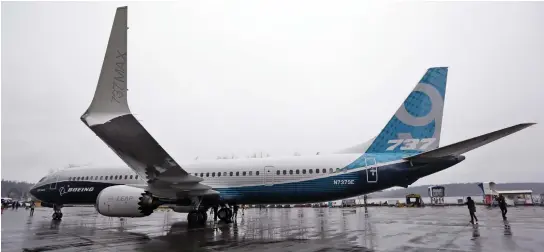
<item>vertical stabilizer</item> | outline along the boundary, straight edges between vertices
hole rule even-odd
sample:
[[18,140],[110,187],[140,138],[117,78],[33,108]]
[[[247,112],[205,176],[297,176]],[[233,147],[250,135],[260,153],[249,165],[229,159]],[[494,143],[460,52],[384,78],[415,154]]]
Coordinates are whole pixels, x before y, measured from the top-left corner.
[[127,10],[127,6],[117,8],[107,47],[96,90],[92,102],[87,110],[81,118],[90,126],[106,122],[121,115],[131,114],[127,102]]
[[439,145],[444,103],[445,97],[448,67],[437,67],[435,68],[429,68],[423,77],[406,99],[394,115],[367,150],[366,153],[404,153],[413,154],[437,148]]

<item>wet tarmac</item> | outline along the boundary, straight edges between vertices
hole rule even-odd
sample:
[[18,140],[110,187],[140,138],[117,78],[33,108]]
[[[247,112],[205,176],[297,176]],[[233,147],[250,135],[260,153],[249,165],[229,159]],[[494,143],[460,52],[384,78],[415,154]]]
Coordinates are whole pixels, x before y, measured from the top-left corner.
[[189,228],[186,223],[186,215],[167,211],[158,211],[148,217],[122,220],[100,216],[92,207],[63,208],[64,216],[62,221],[52,221],[50,208],[37,208],[31,218],[27,209],[16,210],[6,209],[2,215],[1,251],[10,251],[301,251],[479,251],[544,251],[544,207],[513,207],[508,209],[509,222],[503,222],[499,209],[488,209],[479,206],[476,214],[480,221],[478,225],[471,226],[467,209],[463,207],[428,207],[417,209],[379,207],[359,208],[326,208],[246,209],[244,213],[240,212],[236,223],[215,223],[210,219],[206,227]]

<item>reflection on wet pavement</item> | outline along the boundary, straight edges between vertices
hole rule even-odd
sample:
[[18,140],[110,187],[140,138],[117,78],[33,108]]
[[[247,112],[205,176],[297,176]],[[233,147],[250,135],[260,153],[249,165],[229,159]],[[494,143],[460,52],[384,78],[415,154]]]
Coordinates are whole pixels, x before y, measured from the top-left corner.
[[185,215],[168,211],[158,211],[146,218],[109,218],[101,216],[91,207],[63,208],[64,216],[62,221],[51,221],[51,208],[37,208],[32,218],[24,209],[4,211],[2,215],[2,251],[211,251],[408,251],[501,251],[542,251],[544,244],[544,207],[519,207],[508,209],[509,221],[503,221],[499,210],[481,207],[478,211],[479,225],[470,225],[468,211],[462,207],[427,207],[419,209],[378,207],[368,208],[280,208],[246,209],[244,215],[240,212],[235,223],[226,223],[209,221],[206,227],[188,228]]

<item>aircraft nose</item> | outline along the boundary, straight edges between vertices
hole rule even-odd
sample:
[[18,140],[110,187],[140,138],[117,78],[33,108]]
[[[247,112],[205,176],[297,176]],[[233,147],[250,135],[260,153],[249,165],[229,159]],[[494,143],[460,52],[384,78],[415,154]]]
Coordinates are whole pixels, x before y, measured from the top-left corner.
[[32,186],[29,192],[29,193],[31,196],[32,200],[36,200],[38,199],[37,196],[37,186],[35,185],[33,186]]

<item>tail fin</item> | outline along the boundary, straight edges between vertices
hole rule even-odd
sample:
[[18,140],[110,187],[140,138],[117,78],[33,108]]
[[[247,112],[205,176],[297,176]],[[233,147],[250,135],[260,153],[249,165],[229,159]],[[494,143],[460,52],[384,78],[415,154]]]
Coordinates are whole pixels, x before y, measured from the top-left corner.
[[367,149],[366,153],[379,153],[383,152],[392,153],[400,153],[415,154],[436,148],[439,146],[445,96],[448,67],[437,67],[435,68],[429,68],[426,73],[381,132]]

